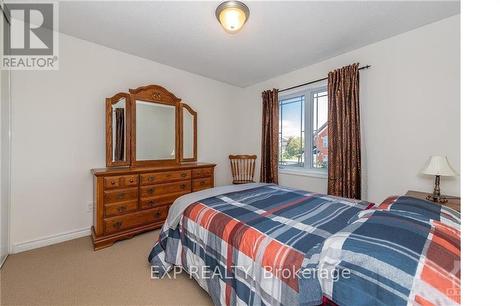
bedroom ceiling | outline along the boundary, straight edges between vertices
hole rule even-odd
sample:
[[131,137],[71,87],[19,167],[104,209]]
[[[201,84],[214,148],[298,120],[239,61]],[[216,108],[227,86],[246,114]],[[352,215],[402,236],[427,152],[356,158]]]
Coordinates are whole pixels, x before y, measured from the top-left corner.
[[273,77],[320,61],[459,13],[461,4],[454,1],[432,2],[428,1],[416,2],[399,1],[381,2],[370,1],[366,2],[269,2],[245,1],[251,12],[249,20],[240,33],[233,35],[226,33],[215,18],[214,12],[219,2],[72,2],[60,2],[60,28],[61,32],[144,58],[241,87],[245,87]]

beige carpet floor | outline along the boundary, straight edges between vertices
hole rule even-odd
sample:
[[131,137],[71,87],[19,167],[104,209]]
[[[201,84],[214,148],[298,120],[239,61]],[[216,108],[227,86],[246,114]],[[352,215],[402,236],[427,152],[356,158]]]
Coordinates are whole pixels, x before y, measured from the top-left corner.
[[154,280],[150,278],[150,269],[147,260],[148,254],[158,235],[158,231],[154,231],[123,241],[119,242],[108,248],[94,252],[89,237],[82,238],[9,256],[0,272],[0,280],[1,284],[0,305],[212,305],[211,299],[205,291],[199,287],[195,280],[189,278],[185,273],[174,279]]

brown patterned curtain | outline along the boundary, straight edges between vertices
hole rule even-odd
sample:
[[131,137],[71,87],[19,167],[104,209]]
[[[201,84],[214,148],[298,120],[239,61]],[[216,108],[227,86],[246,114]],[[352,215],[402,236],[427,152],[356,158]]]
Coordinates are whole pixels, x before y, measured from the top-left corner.
[[360,199],[361,195],[361,162],[360,139],[360,121],[359,98],[359,73],[358,68],[359,64],[356,63],[336,70],[329,73],[328,78],[328,194],[336,196],[351,198]]
[[125,130],[124,121],[124,109],[122,108],[117,108],[113,111],[115,111],[115,141],[114,160],[117,161],[122,161],[125,159],[124,156],[124,137],[125,133],[124,128]]
[[267,90],[262,93],[263,112],[262,115],[262,133],[261,156],[261,163],[260,180],[261,182],[278,184],[278,158],[279,150],[278,141],[279,119],[279,109],[278,92],[277,88],[272,90]]

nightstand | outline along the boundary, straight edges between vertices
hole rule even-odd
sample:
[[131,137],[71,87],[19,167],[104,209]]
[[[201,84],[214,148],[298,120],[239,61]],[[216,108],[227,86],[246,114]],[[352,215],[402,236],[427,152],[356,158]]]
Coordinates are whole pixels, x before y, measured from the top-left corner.
[[[460,212],[461,206],[460,201],[461,203],[461,201],[460,197],[452,196],[444,196],[448,198],[448,202],[444,203],[440,203],[432,202],[441,205],[449,207]],[[427,200],[426,197],[432,193],[427,193],[418,191],[414,191],[410,190],[404,195],[426,200]]]

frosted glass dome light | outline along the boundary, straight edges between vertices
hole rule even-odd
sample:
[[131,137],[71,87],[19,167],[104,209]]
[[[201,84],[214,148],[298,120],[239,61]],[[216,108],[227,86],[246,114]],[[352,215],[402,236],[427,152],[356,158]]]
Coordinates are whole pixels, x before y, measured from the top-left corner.
[[243,3],[239,1],[225,1],[218,6],[216,10],[216,16],[222,26],[227,32],[232,34],[237,32],[241,29],[248,19],[250,12],[248,7]]

